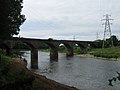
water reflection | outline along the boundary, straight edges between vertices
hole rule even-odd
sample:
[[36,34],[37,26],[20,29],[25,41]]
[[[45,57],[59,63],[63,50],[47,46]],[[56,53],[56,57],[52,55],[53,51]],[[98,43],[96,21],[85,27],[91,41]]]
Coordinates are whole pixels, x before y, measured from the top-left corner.
[[[108,86],[108,79],[111,79],[111,77],[116,76],[116,71],[120,72],[120,62],[118,61],[110,61],[97,59],[91,58],[80,58],[79,56],[69,57],[66,58],[65,54],[59,54],[59,58],[58,62],[51,62],[49,58],[49,53],[41,52],[39,52],[39,58],[38,63],[39,69],[33,71],[36,72],[36,73],[44,75],[51,79],[55,80],[61,83],[77,87],[78,88],[84,90],[120,90],[120,82],[118,82],[114,83],[114,87],[112,87]],[[30,58],[28,53],[25,58],[27,59],[29,64],[28,63],[28,68],[30,68]]]

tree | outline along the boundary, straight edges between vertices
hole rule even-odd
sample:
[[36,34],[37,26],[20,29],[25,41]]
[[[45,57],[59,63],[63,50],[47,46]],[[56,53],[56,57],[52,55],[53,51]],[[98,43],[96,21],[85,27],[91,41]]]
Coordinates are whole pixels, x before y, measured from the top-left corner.
[[103,42],[104,41],[99,39],[94,41],[97,42],[97,48],[102,48]]
[[23,1],[24,0],[0,0],[0,39],[8,39],[12,38],[13,35],[18,35],[20,30],[20,26],[22,25],[25,20],[25,15],[23,15],[22,16],[21,11],[23,7],[22,5]]
[[118,46],[119,42],[119,41],[115,35],[112,35],[112,36],[104,41],[105,45],[106,48],[114,46]]
[[118,45],[118,40],[116,36],[114,35],[113,35],[109,38],[113,40],[113,45],[116,46]]

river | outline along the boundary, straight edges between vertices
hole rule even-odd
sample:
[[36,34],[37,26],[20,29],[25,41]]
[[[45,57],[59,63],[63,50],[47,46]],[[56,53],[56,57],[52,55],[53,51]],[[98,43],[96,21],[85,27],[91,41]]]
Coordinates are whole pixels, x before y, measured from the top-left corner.
[[[120,90],[120,83],[119,81],[113,82],[114,86],[112,87],[108,85],[108,79],[110,79],[114,76],[117,76],[117,71],[120,72],[120,61],[112,61],[99,59],[93,58],[83,58],[79,56],[75,55],[74,57],[69,57],[69,58],[63,53],[59,53],[59,58],[58,62],[50,62],[49,55],[49,53],[45,52],[38,52],[38,64],[39,68],[36,70],[32,70],[36,73],[39,74],[44,75],[48,78],[64,84],[71,86],[73,86],[79,89],[84,90]],[[24,53],[25,59],[27,60],[28,64],[27,68],[28,67],[30,70],[30,51],[26,51],[26,53]]]

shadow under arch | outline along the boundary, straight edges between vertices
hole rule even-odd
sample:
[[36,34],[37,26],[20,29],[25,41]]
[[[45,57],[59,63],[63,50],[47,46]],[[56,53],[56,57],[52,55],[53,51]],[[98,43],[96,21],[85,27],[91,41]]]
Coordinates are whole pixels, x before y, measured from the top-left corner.
[[11,49],[7,44],[3,43],[0,45],[0,48],[4,51],[6,51],[4,52],[8,55],[11,55],[12,54],[12,50]]
[[83,43],[85,44],[81,43],[76,43],[80,48],[82,50],[86,49],[88,44]]
[[58,61],[58,45],[51,43],[44,43],[49,46],[50,50],[50,61]]

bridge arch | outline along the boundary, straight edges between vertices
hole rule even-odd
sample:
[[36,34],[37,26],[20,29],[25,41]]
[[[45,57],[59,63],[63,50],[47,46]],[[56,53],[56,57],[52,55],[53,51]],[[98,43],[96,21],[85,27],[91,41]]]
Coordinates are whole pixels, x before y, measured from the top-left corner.
[[[37,66],[38,62],[37,64],[38,60],[38,46],[42,43],[44,43],[49,46],[51,50],[50,51],[50,59],[53,60],[58,60],[58,48],[61,43],[65,45],[63,46],[65,46],[67,51],[66,50],[66,55],[69,56],[73,56],[73,48],[75,45],[76,44],[82,49],[88,48],[87,47],[88,43],[89,44],[94,47],[95,47],[95,44],[98,45],[100,44],[96,44],[96,42],[88,41],[79,41],[63,40],[56,40],[40,39],[24,38],[14,38],[11,40],[4,40],[6,41],[1,40],[2,43],[2,41],[4,42],[6,47],[9,52],[11,52],[12,49],[17,42],[21,42],[25,43],[30,47],[31,51],[31,62],[33,62],[33,66]],[[1,47],[1,42],[0,45]]]
[[84,50],[87,46],[87,44],[83,43],[85,44],[81,43],[75,43],[81,48],[79,49]]
[[37,69],[38,67],[38,50],[36,46],[35,48],[35,44],[34,46],[31,42],[21,41],[17,41],[16,43],[15,41],[13,48],[17,45],[20,44],[26,44],[26,46],[30,49],[31,53],[31,68]]
[[73,56],[74,55],[73,52],[73,45],[68,43],[60,43],[59,46],[61,45],[65,46],[66,50],[66,56]]
[[84,43],[80,42],[79,44],[78,42],[74,44],[76,45],[74,46],[77,46],[77,49],[76,49],[79,54],[81,54],[85,53],[86,50],[88,50],[89,44],[88,43]]

